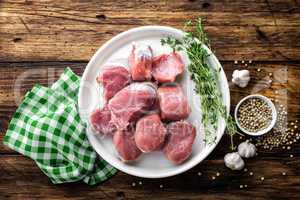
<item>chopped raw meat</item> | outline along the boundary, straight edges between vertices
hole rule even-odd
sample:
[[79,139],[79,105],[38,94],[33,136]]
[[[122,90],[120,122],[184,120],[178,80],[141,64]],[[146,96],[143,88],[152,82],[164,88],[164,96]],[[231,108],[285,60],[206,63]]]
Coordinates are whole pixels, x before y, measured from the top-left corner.
[[164,54],[154,58],[153,59],[152,74],[155,79],[160,83],[173,82],[175,81],[177,75],[181,74],[184,70],[184,64],[179,54],[173,52],[169,54]]
[[160,112],[159,103],[158,98],[157,98],[153,105],[149,110],[149,111],[146,113],[150,115],[151,114],[159,114]]
[[104,109],[97,109],[91,114],[90,118],[92,126],[94,130],[101,134],[108,135],[113,135],[113,134],[116,130],[116,126],[112,123],[111,118],[111,113],[107,108],[107,107],[102,108]]
[[196,135],[196,131],[195,127],[191,124],[185,121],[177,121],[179,122],[174,122],[169,124],[167,127],[168,138],[167,139],[163,151],[167,158],[176,164],[179,164],[186,160],[191,154],[192,152],[192,146],[194,142]]
[[164,141],[166,134],[166,130],[163,124],[160,119],[159,115],[157,114],[153,114],[144,117],[140,119],[139,120],[136,125],[135,138],[136,143],[138,148],[143,152],[150,152],[156,150],[160,147],[161,147]]
[[151,77],[152,65],[152,50],[150,46],[148,45],[143,44],[139,43],[140,44],[133,44],[132,50],[130,55],[129,58],[129,64],[131,75],[133,80],[137,81],[141,81],[150,80],[152,76]]
[[111,67],[103,70],[97,78],[98,79],[96,79],[98,83],[102,83],[104,88],[104,96],[106,100],[108,100],[113,97],[116,93],[127,85],[131,82],[131,78],[130,74],[126,68],[124,67],[117,66],[115,67]]
[[112,113],[112,121],[116,124],[118,129],[122,130],[126,129],[130,122],[134,122],[138,120],[143,114],[149,111],[154,105],[156,101],[157,97],[156,90],[155,86],[151,83],[145,83],[133,83],[128,86],[124,88],[120,91],[109,101],[108,106]]
[[140,156],[142,152],[137,148],[134,138],[134,135],[132,131],[124,130],[126,131],[117,131],[114,136],[113,138],[113,142],[118,153],[120,157],[123,161],[130,161],[134,160]]
[[178,120],[187,118],[191,111],[189,106],[188,103],[187,99],[180,86],[172,85],[168,86],[163,86],[158,89],[158,95],[161,114],[161,119],[165,120],[169,120],[176,121]]

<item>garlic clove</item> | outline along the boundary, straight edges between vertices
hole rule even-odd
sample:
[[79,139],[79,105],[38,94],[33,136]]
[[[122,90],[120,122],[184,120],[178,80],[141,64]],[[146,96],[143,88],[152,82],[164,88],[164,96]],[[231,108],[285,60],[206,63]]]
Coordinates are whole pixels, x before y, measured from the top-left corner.
[[250,74],[249,70],[234,70],[233,74],[232,75],[232,82],[240,87],[244,88],[244,86],[245,88],[250,80]]
[[241,157],[247,158],[254,157],[256,154],[256,149],[255,145],[249,142],[249,140],[245,140],[247,141],[240,143],[242,144],[239,144],[238,148],[238,152]]
[[224,162],[226,166],[232,170],[239,170],[243,169],[245,164],[243,160],[240,155],[236,152],[232,152],[234,153],[227,153],[224,158]]

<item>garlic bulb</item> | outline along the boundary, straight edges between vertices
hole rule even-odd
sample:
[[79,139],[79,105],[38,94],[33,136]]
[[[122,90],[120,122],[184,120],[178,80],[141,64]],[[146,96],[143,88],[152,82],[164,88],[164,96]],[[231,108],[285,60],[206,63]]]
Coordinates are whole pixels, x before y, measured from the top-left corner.
[[241,157],[237,152],[232,152],[234,153],[227,153],[224,158],[225,165],[232,170],[239,170],[243,169],[245,164],[242,158]]
[[238,152],[241,157],[248,158],[255,156],[256,152],[256,146],[249,142],[249,140],[245,140],[247,141],[240,143],[242,144],[239,144],[238,148]]
[[240,87],[244,88],[244,86],[245,88],[250,80],[250,74],[248,70],[234,70],[233,74],[232,75],[232,82]]

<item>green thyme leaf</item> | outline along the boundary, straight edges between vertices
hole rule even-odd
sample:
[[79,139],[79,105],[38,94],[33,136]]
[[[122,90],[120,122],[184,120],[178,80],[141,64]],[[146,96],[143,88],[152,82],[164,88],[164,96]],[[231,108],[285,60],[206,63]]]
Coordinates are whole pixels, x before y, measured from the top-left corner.
[[[236,126],[234,121],[230,114],[227,111],[226,107],[223,103],[220,88],[218,87],[219,75],[221,68],[217,69],[213,69],[207,62],[208,53],[204,46],[205,45],[210,49],[210,42],[203,28],[203,22],[200,17],[195,23],[188,21],[185,25],[186,35],[181,40],[171,37],[164,38],[161,42],[162,45],[167,45],[175,51],[184,51],[188,56],[191,63],[187,66],[191,74],[191,78],[195,83],[195,90],[201,97],[202,122],[204,126],[205,136],[205,141],[208,145],[216,142],[216,132],[218,127],[218,123],[220,119],[224,120],[227,126],[227,131],[231,138],[231,148],[234,150],[233,137],[237,132]],[[192,27],[195,26],[192,31],[187,31],[186,29]]]

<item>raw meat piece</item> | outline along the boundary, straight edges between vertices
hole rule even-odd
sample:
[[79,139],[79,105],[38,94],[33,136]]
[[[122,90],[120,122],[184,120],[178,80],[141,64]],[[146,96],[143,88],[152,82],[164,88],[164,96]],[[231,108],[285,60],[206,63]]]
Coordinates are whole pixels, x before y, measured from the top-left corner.
[[112,121],[116,124],[118,129],[123,130],[128,126],[130,122],[136,122],[140,117],[151,109],[156,101],[157,97],[156,90],[155,86],[151,83],[143,82],[145,83],[133,83],[119,91],[108,103],[108,107],[112,112]]
[[109,111],[107,107],[102,108],[104,109],[97,109],[91,114],[90,118],[92,126],[94,130],[101,134],[108,135],[113,135],[116,130],[116,126],[112,123],[111,118],[111,114],[110,109]]
[[133,80],[137,81],[141,81],[150,80],[152,76],[151,77],[152,65],[152,51],[151,46],[140,43],[138,44],[133,44],[132,50],[130,55],[129,58],[129,64],[131,75]]
[[121,131],[120,130],[116,132],[113,138],[113,141],[115,148],[117,151],[121,159],[125,162],[134,160],[140,156],[142,152],[137,148],[134,138],[134,135],[132,131],[127,130]]
[[176,121],[178,122],[173,122],[168,125],[167,128],[168,137],[165,145],[163,151],[167,158],[176,164],[179,164],[186,160],[191,154],[192,152],[192,146],[194,142],[196,135],[196,131],[195,127],[191,124],[185,121]]
[[106,100],[108,100],[113,97],[116,93],[127,85],[131,82],[131,77],[129,72],[125,67],[117,66],[115,67],[111,67],[103,70],[97,78],[97,82],[103,84],[104,90],[104,96]]
[[173,52],[169,54],[163,54],[157,57],[153,58],[152,74],[155,79],[160,83],[173,82],[175,81],[177,75],[181,74],[184,70],[184,64],[179,54]]
[[140,119],[139,120],[136,125],[135,138],[136,143],[138,148],[143,152],[150,152],[156,150],[160,147],[161,147],[164,141],[166,134],[166,130],[163,124],[160,119],[159,115],[157,114],[153,114],[144,117]]
[[180,86],[175,85],[171,85],[169,86],[163,86],[158,89],[158,95],[161,114],[161,119],[164,120],[169,120],[176,121],[178,120],[187,118],[191,111],[189,106],[188,103],[187,99]]

